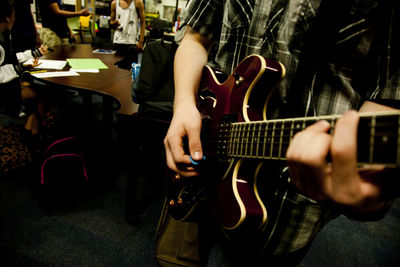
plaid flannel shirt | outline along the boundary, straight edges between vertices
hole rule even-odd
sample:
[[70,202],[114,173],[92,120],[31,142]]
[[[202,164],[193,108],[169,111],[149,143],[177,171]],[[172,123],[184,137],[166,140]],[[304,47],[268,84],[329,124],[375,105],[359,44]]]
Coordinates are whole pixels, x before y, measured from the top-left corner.
[[[349,13],[336,16],[341,22],[330,49],[323,52],[325,59],[308,72],[309,78],[303,81],[298,100],[304,109],[303,115],[319,115],[340,114],[351,109],[359,109],[364,101],[382,98],[400,100],[400,80],[399,61],[392,58],[395,54],[394,36],[397,18],[393,10],[377,20],[379,24],[373,24],[373,17],[378,14],[379,6],[383,1],[373,0],[357,0],[350,6]],[[303,60],[304,38],[318,15],[318,10],[321,6],[321,0],[201,0],[190,0],[185,20],[194,30],[206,37],[215,41],[216,49],[209,63],[229,74],[249,54],[260,54],[280,62],[286,67],[286,76],[278,88],[282,102],[286,101],[290,91],[296,82],[296,75]],[[264,232],[255,245],[271,254],[282,254],[295,251],[309,244],[319,230],[329,219],[329,211],[322,208],[315,202],[297,193],[291,186],[287,175],[281,175],[282,180],[274,194],[272,207],[268,211],[269,219]],[[321,36],[313,37],[318,40]]]

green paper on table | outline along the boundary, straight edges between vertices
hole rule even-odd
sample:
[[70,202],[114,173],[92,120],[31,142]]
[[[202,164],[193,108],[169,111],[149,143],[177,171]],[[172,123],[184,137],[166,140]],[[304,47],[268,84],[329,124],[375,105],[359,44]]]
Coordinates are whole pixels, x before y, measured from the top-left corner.
[[108,69],[108,68],[100,59],[92,58],[68,58],[67,61],[71,68],[78,69]]

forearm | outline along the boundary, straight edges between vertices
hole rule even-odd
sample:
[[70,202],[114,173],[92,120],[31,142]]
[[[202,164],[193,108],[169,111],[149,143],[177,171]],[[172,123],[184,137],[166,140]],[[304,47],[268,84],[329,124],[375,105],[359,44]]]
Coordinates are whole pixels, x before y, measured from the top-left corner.
[[140,30],[139,42],[143,43],[142,44],[144,43],[145,31],[145,21],[143,21],[145,20],[141,21]]
[[145,29],[145,13],[144,4],[142,0],[136,0],[135,3],[136,10],[139,17],[140,23],[140,36],[139,42],[144,43]]
[[70,11],[63,10],[59,9],[59,13],[58,11],[57,14],[58,16],[67,18],[80,16],[81,14],[80,12]]
[[41,57],[42,55],[38,48],[33,50],[27,50],[23,52],[16,53],[17,58],[19,63],[22,63],[26,61],[34,58]]
[[190,30],[185,36],[180,45],[176,53],[174,65],[175,93],[174,108],[176,108],[182,104],[190,104],[195,105],[197,93],[201,78],[202,70],[208,59],[208,48],[211,46],[202,37]]
[[83,9],[79,11],[68,11],[60,9],[57,3],[53,3],[49,5],[51,10],[56,16],[67,18],[72,17],[82,16],[86,16],[90,15],[90,13],[87,9]]

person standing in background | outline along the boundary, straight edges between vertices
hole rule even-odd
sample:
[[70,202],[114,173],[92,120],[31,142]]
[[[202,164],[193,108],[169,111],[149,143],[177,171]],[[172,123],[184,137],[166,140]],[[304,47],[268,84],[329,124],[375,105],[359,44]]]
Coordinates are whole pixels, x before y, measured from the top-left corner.
[[114,0],[111,4],[111,18],[110,23],[113,28],[115,28],[114,39],[113,37],[114,48],[118,54],[125,58],[117,65],[122,68],[130,68],[132,62],[137,62],[137,58],[138,52],[142,51],[144,43],[145,27],[145,19],[144,4],[142,0]]
[[33,2],[33,0],[15,0],[14,8],[15,10],[15,22],[13,27],[11,31],[12,39],[12,46],[15,52],[22,52],[29,49],[34,49],[41,46],[41,40],[38,34],[31,9],[31,5]]
[[42,20],[42,29],[40,32],[40,37],[44,45],[48,46],[49,48],[53,48],[54,46],[65,45],[74,39],[74,35],[69,27],[67,22],[67,18],[71,17],[84,16],[88,16],[92,13],[87,9],[83,9],[79,11],[67,11],[60,8],[61,6],[60,0],[38,0],[39,7]]

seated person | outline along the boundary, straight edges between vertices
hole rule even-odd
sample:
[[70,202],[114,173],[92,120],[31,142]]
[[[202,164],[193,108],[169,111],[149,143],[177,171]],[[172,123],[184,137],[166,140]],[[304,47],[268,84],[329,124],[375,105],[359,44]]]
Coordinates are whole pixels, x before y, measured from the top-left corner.
[[[21,82],[20,78],[25,69],[36,66],[38,58],[47,52],[47,47],[40,47],[39,49],[27,50],[24,52],[14,53],[11,48],[11,43],[10,32],[13,26],[15,20],[14,11],[12,4],[9,0],[2,0],[0,15],[0,113],[7,115],[14,118],[18,117],[21,109],[22,101],[32,98],[37,96],[36,92],[31,89],[29,82],[23,82],[23,88],[21,88]],[[34,110],[27,117],[25,128],[34,135],[38,133],[38,123]],[[34,59],[34,66],[24,66],[20,64],[30,59]]]

